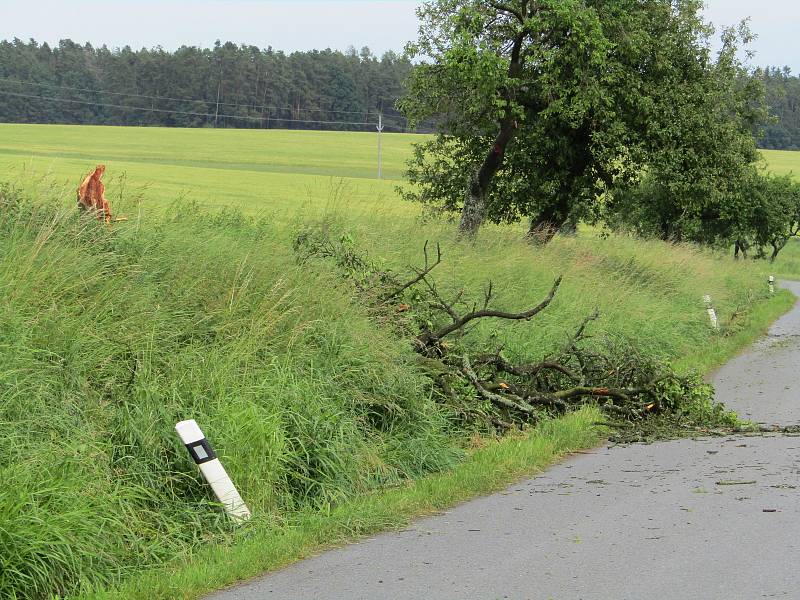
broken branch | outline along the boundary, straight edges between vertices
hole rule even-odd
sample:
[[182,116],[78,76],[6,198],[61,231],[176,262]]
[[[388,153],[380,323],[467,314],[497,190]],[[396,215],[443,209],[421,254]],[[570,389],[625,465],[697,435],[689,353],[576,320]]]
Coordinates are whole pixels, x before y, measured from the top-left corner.
[[386,302],[398,296],[403,292],[423,280],[435,268],[441,263],[442,258],[440,245],[437,241],[436,247],[437,255],[436,261],[429,266],[428,247],[428,241],[426,240],[423,248],[424,260],[424,266],[422,270],[413,269],[417,272],[417,276],[407,282],[397,289],[381,298],[381,302]]
[[555,281],[550,291],[544,300],[534,307],[527,311],[516,313],[512,313],[498,310],[488,309],[476,310],[466,314],[458,318],[451,324],[444,326],[433,332],[428,332],[417,337],[422,347],[426,347],[436,343],[446,336],[462,328],[470,322],[477,319],[484,318],[498,318],[508,320],[529,320],[547,307],[552,301],[562,281],[562,277],[558,277]]

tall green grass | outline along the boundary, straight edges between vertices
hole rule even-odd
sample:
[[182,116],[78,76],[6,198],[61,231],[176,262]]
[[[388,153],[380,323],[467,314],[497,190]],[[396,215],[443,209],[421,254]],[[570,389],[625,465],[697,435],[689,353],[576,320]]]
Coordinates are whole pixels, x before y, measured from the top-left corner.
[[118,586],[81,595],[79,600],[183,600],[201,597],[205,593],[277,568],[335,545],[341,545],[376,532],[405,527],[412,518],[446,509],[461,501],[500,490],[514,480],[537,473],[572,452],[596,445],[607,431],[596,423],[603,416],[596,407],[585,407],[560,419],[543,421],[525,435],[508,436],[500,440],[485,440],[485,445],[469,453],[468,458],[452,470],[428,476],[405,485],[362,496],[325,511],[301,511],[286,520],[238,537],[233,544],[206,546],[184,560],[172,562],[127,580]]
[[37,204],[5,187],[0,193],[0,473],[0,598],[38,598],[65,593],[88,582],[111,582],[134,568],[155,564],[229,530],[172,430],[178,419],[197,418],[219,450],[223,461],[260,520],[276,519],[301,507],[325,507],[364,492],[452,466],[459,456],[444,413],[432,404],[422,379],[408,366],[411,351],[371,323],[330,275],[300,270],[268,222],[254,222],[229,211],[207,216],[184,206],[172,220],[107,229],[71,210]]
[[[416,371],[412,350],[389,325],[373,322],[347,285],[322,264],[298,265],[291,251],[292,234],[307,216],[287,213],[280,219],[250,217],[229,209],[208,212],[184,203],[157,214],[118,202],[116,208],[132,217],[111,230],[64,207],[63,194],[5,187],[0,188],[0,457],[0,597],[23,599],[75,594],[131,579],[134,573],[192,556],[201,546],[225,547],[277,535],[298,515],[327,514],[381,488],[403,488],[412,480],[451,469],[464,458],[467,432],[457,430],[447,409],[433,401],[425,379]],[[598,306],[604,316],[598,327],[635,340],[643,351],[703,371],[720,362],[742,342],[709,329],[701,295],[713,294],[728,334],[744,330],[750,338],[769,318],[755,306],[788,307],[788,294],[768,303],[760,264],[734,262],[695,248],[623,238],[564,237],[543,248],[530,248],[514,228],[486,227],[475,245],[456,240],[450,223],[398,217],[391,207],[366,214],[350,208],[346,189],[336,188],[328,205],[314,208],[373,255],[397,268],[419,259],[424,239],[442,242],[445,261],[435,274],[443,290],[461,288],[476,298],[487,280],[493,280],[499,305],[517,309],[539,301],[558,273],[566,280],[552,307],[530,324],[483,323],[475,333],[519,357],[537,357],[561,343],[583,316]],[[242,530],[234,531],[211,499],[173,429],[175,421],[197,418],[256,517]]]
[[[761,261],[734,261],[730,255],[689,244],[674,244],[619,235],[606,236],[592,230],[573,236],[561,236],[545,247],[533,247],[524,240],[525,231],[522,227],[484,225],[474,245],[459,239],[454,224],[446,220],[399,218],[387,210],[353,216],[344,193],[337,193],[327,208],[328,219],[373,255],[393,266],[421,265],[424,240],[442,243],[443,264],[431,274],[442,289],[455,292],[463,287],[466,300],[482,301],[484,288],[492,281],[495,306],[516,310],[530,308],[545,296],[557,275],[565,278],[551,307],[532,321],[510,325],[489,320],[481,321],[474,331],[516,358],[535,356],[562,343],[578,322],[598,308],[602,317],[592,327],[592,332],[623,336],[636,344],[642,351],[673,361],[679,369],[692,369],[702,373],[722,363],[730,354],[728,337],[746,326],[751,307],[768,296],[767,276],[780,265]],[[704,295],[711,295],[725,333],[719,336],[711,330],[703,302]]]

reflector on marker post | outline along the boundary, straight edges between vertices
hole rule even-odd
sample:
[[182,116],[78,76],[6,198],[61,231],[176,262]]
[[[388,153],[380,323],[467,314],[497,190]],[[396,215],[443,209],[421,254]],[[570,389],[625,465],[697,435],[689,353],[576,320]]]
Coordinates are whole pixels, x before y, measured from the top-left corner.
[[176,424],[175,429],[195,462],[217,498],[231,518],[238,521],[243,521],[249,519],[251,514],[205,436],[194,419],[190,419]]
[[774,283],[775,279],[774,276],[770,275],[768,279],[769,289],[770,293],[774,295]]

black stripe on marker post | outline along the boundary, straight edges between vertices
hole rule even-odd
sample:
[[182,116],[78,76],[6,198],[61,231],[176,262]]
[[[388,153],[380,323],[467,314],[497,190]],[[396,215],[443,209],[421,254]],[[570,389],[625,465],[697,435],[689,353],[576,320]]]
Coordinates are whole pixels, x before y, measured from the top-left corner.
[[195,463],[199,465],[217,458],[217,455],[206,438],[185,445]]

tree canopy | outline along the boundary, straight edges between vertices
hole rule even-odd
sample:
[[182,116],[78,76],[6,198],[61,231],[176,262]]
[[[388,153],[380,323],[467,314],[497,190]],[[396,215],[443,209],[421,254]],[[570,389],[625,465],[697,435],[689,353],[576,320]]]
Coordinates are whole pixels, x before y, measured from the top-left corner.
[[580,219],[599,219],[609,193],[636,185],[646,173],[672,195],[690,189],[695,199],[695,213],[706,210],[705,193],[718,197],[717,186],[735,187],[757,158],[751,130],[763,116],[760,89],[737,58],[737,45],[750,39],[746,28],[724,31],[722,51],[714,58],[708,40],[714,31],[702,20],[700,0],[507,0],[429,0],[420,9],[420,39],[409,50],[424,60],[410,75],[410,94],[400,104],[412,120],[436,118],[441,124],[435,140],[418,145],[407,174],[412,185],[405,195],[447,211],[461,211],[460,231],[473,235],[485,218],[497,222],[530,218],[531,231],[546,241],[558,230],[571,227]]

